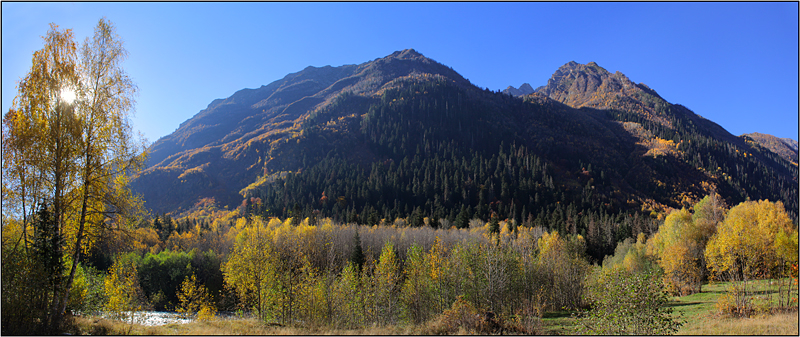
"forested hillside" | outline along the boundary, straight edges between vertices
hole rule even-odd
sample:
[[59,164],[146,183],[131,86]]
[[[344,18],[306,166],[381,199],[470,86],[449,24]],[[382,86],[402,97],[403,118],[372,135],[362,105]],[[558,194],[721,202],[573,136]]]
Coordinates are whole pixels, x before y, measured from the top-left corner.
[[793,220],[797,218],[797,166],[747,138],[733,136],[718,125],[693,113],[689,108],[667,102],[645,84],[636,84],[619,72],[612,74],[594,63],[583,65],[571,62],[558,69],[545,87],[523,97],[478,88],[449,68],[409,49],[360,65],[306,69],[257,90],[245,89],[224,100],[218,100],[151,147],[151,166],[133,183],[136,191],[141,192],[151,210],[181,214],[208,202],[231,208],[241,207],[244,214],[302,218],[313,215],[364,224],[389,223],[400,217],[413,226],[420,226],[426,216],[435,228],[443,223],[467,226],[469,219],[489,220],[493,216],[522,225],[540,225],[586,236],[591,255],[598,259],[612,251],[617,240],[654,231],[653,219],[663,211],[692,204],[714,189],[730,204],[759,199],[782,200]]

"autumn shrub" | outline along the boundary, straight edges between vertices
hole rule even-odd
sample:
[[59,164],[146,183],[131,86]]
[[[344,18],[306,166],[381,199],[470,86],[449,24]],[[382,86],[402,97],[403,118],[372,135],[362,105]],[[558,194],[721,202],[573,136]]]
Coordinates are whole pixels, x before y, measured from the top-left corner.
[[205,286],[198,284],[195,274],[185,278],[181,285],[180,292],[178,293],[179,303],[176,311],[180,313],[185,317],[195,318],[200,321],[213,319],[217,313],[211,297]]
[[550,309],[577,308],[583,306],[581,302],[583,289],[582,282],[587,272],[589,266],[585,254],[585,241],[580,235],[563,237],[555,231],[551,233],[544,233],[538,241],[539,251],[537,265],[537,276],[539,283],[548,289],[549,298],[545,299]]
[[543,311],[543,305],[539,302],[525,300],[522,305],[515,313],[511,320],[507,324],[507,329],[513,332],[525,335],[539,335],[543,334],[543,327],[542,323]]
[[719,313],[729,316],[736,317],[749,317],[754,310],[753,306],[751,302],[751,298],[742,295],[742,290],[732,284],[726,289],[726,293],[719,297],[715,306]]
[[119,256],[110,269],[104,281],[105,291],[108,297],[106,305],[106,310],[110,313],[112,318],[123,321],[129,322],[129,331],[136,319],[135,312],[145,309],[146,298],[139,284],[137,272],[137,265],[135,260],[129,256]]
[[672,334],[678,331],[682,323],[672,315],[672,309],[666,306],[670,298],[664,290],[660,275],[651,271],[639,272],[631,272],[621,267],[614,267],[609,269],[597,268],[587,281],[586,301],[590,304],[591,309],[578,315],[578,331],[585,333],[598,334],[621,334],[654,335]]
[[460,332],[471,334],[484,334],[496,333],[500,331],[501,326],[494,318],[494,314],[479,308],[469,301],[465,300],[463,296],[459,296],[449,309],[446,310],[435,319],[429,323],[424,333],[440,335],[461,333]]

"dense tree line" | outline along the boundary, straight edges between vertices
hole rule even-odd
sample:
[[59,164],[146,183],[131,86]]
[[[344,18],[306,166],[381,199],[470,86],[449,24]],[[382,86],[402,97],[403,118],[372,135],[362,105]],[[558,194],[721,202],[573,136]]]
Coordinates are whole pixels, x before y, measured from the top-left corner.
[[[539,137],[525,140],[521,135],[507,133],[508,125],[533,119],[549,128],[583,128],[587,122],[560,121],[556,107],[545,108],[503,95],[474,93],[441,79],[421,82],[410,81],[386,91],[377,99],[345,94],[323,109],[315,112],[306,124],[298,142],[311,142],[331,151],[319,150],[304,154],[301,173],[274,172],[260,188],[248,189],[244,203],[246,214],[283,217],[332,217],[338,221],[372,225],[402,217],[412,226],[422,225],[421,218],[430,217],[428,224],[437,228],[443,220],[460,228],[468,225],[468,219],[489,220],[492,214],[525,226],[544,226],[566,233],[583,234],[588,240],[590,254],[597,260],[612,252],[616,241],[643,232],[650,233],[654,227],[651,219],[613,196],[622,173],[592,169],[608,159],[599,154],[548,150],[550,160],[546,160],[535,153],[549,147],[546,143],[553,138]],[[331,137],[324,121],[342,119],[348,114],[341,111],[367,111],[360,121],[358,140],[347,146],[326,144]],[[359,143],[366,144],[370,160],[358,160],[345,150]],[[490,96],[489,104],[474,96]],[[561,164],[554,167],[553,159]],[[319,160],[313,161],[316,152]]]
[[[68,310],[86,313],[105,311],[132,322],[131,309],[177,310],[202,318],[212,317],[217,310],[250,312],[265,321],[283,324],[338,328],[355,328],[373,325],[424,324],[439,317],[449,324],[466,324],[463,317],[490,317],[469,324],[488,329],[495,324],[518,332],[535,333],[543,312],[566,308],[590,310],[578,315],[585,332],[670,333],[679,325],[665,307],[667,292],[690,293],[709,277],[733,281],[744,292],[747,280],[768,277],[796,276],[797,231],[779,202],[745,202],[729,210],[713,195],[700,201],[690,210],[674,210],[653,234],[638,233],[636,240],[614,238],[612,253],[602,258],[602,265],[591,265],[586,237],[537,226],[530,227],[492,217],[487,221],[471,218],[469,227],[412,225],[401,218],[390,224],[368,226],[339,223],[329,218],[286,219],[238,216],[236,211],[213,219],[175,221],[164,215],[141,223],[125,239],[133,241],[123,250],[113,254],[111,267],[98,270],[87,260],[80,262]],[[64,271],[44,272],[17,267],[4,274],[4,284],[21,284],[12,278],[42,272],[39,282],[51,282],[53,275],[65,275]],[[36,231],[33,251],[44,262],[54,239],[51,234]],[[780,308],[791,307],[796,288],[780,281]],[[181,231],[164,223],[195,223],[193,228]],[[736,241],[744,230],[756,233],[750,241]],[[733,302],[729,312],[748,313],[747,308]],[[753,294],[733,292],[744,304]],[[747,219],[758,219],[756,227],[747,229]],[[161,240],[156,224],[166,231],[166,240]],[[48,216],[43,209],[37,216],[47,222]],[[424,216],[422,224],[433,220]]]
[[[718,140],[706,125],[691,119],[684,107],[670,105],[654,95],[640,98],[653,107],[658,119],[632,110],[576,111],[562,105],[533,96],[522,98],[467,88],[436,76],[432,78],[400,80],[377,96],[367,97],[346,93],[339,96],[329,105],[314,112],[304,123],[296,145],[307,150],[301,155],[279,152],[270,155],[295,156],[297,172],[266,172],[259,187],[246,189],[243,204],[246,214],[301,218],[331,217],[338,221],[371,225],[403,219],[413,226],[420,226],[424,217],[430,218],[427,224],[435,227],[445,223],[464,228],[472,218],[489,221],[492,214],[525,226],[542,226],[565,233],[582,234],[587,240],[590,255],[596,261],[613,252],[615,242],[642,232],[649,234],[654,230],[653,214],[631,192],[631,188],[644,192],[661,204],[679,208],[697,200],[691,197],[705,194],[710,182],[730,205],[749,199],[782,199],[791,217],[796,220],[796,183],[784,177],[797,173],[770,152],[747,146],[742,139]],[[630,140],[608,135],[616,121],[638,123],[657,140],[672,141],[679,157],[665,155],[649,157]],[[635,155],[628,157],[621,155],[628,150]],[[610,144],[622,150],[608,151]],[[596,139],[580,138],[593,133]]]

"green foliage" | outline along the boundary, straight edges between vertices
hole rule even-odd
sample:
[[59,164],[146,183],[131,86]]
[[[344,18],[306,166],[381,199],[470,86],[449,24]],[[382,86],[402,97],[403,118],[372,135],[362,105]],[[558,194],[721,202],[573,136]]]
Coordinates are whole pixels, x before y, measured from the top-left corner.
[[356,229],[355,234],[353,241],[353,248],[352,252],[350,256],[350,262],[354,264],[360,271],[365,261],[365,257],[362,250],[361,241],[357,230]]
[[441,271],[432,271],[431,268],[438,268],[438,266],[433,266],[429,259],[423,251],[421,247],[415,244],[411,246],[408,250],[403,270],[405,278],[401,291],[400,298],[403,310],[402,315],[407,322],[414,324],[420,324],[428,320],[434,312],[433,306],[431,305],[434,301],[433,287],[431,276],[435,275]]
[[76,274],[73,286],[70,291],[70,301],[68,304],[68,309],[77,312],[88,314],[98,314],[103,310],[104,306],[108,299],[105,293],[105,274],[91,266],[87,265],[79,264]]
[[179,302],[177,293],[183,280],[193,274],[193,269],[191,264],[193,257],[191,253],[187,252],[164,250],[157,254],[147,253],[141,260],[138,265],[138,273],[139,281],[146,297],[155,310],[172,310]]
[[[53,315],[64,285],[66,268],[62,250],[63,236],[59,231],[50,206],[42,205],[37,208],[31,224],[32,233],[17,232],[16,227],[19,223],[4,220],[4,231],[2,253],[2,278],[3,333],[36,334],[49,334],[58,332],[60,323]],[[5,235],[15,231],[13,240]],[[29,234],[30,242],[25,239]]]
[[589,280],[586,287],[586,299],[592,309],[579,316],[580,331],[584,333],[607,335],[629,334],[640,335],[662,335],[676,333],[683,323],[672,316],[672,309],[666,306],[670,298],[667,293],[663,290],[659,274],[648,271],[636,273],[628,271],[623,268],[613,267],[609,269],[597,269]]
[[334,311],[332,314],[332,323],[336,326],[351,329],[365,325],[365,313],[364,296],[362,284],[362,277],[357,266],[350,261],[343,269],[337,278],[333,290],[332,300]]

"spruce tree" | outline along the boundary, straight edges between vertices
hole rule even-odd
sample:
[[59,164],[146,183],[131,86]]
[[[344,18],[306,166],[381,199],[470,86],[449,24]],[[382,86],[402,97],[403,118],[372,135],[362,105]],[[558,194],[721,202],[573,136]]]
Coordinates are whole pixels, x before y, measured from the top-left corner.
[[356,228],[354,239],[354,246],[350,257],[350,261],[357,266],[359,271],[360,271],[362,267],[365,262],[365,257],[361,245],[360,237],[358,232],[358,228]]
[[455,224],[456,228],[468,228],[469,226],[469,213],[466,208],[462,206],[461,212],[460,212],[456,218]]
[[[39,210],[33,223],[34,228],[33,257],[35,266],[40,270],[42,274],[40,279],[31,281],[41,283],[43,291],[40,304],[43,311],[52,314],[53,310],[57,304],[57,297],[60,291],[64,277],[63,250],[62,252],[63,236],[59,231],[55,220],[48,206],[44,203]],[[47,324],[49,328],[55,328],[54,317],[47,317]],[[47,306],[53,306],[51,309]]]

